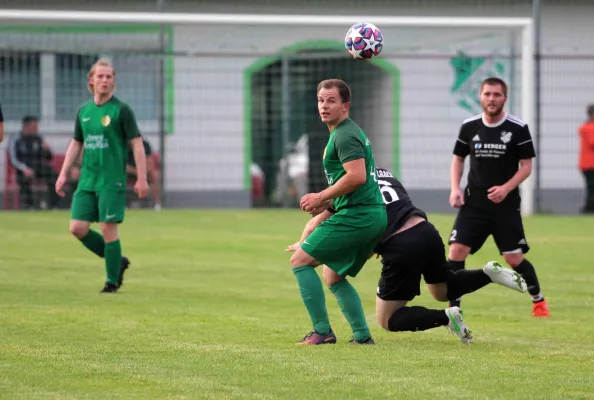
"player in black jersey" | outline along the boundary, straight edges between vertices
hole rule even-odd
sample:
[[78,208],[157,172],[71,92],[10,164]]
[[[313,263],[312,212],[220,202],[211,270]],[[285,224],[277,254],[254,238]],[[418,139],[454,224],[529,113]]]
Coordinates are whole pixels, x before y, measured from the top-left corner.
[[[523,257],[529,250],[524,231],[520,208],[521,201],[518,186],[530,175],[535,154],[530,132],[526,123],[504,111],[504,107],[507,99],[507,84],[499,78],[488,78],[482,82],[480,89],[480,99],[484,112],[463,122],[453,151],[454,155],[451,167],[451,189],[450,202],[451,206],[460,209],[449,238],[449,261],[454,270],[463,269],[466,258],[480,249],[489,235],[493,235],[494,240],[505,261],[526,280],[533,303],[533,315],[539,317],[549,317],[548,305],[542,296],[538,279],[533,265]],[[470,156],[470,167],[467,186],[463,192],[459,186],[464,168],[464,158]],[[459,299],[449,304],[459,306]]]
[[[445,247],[442,239],[435,227],[428,221],[426,213],[415,207],[402,184],[388,170],[377,168],[375,175],[386,205],[388,224],[384,236],[375,249],[375,253],[382,257],[382,270],[378,285],[376,303],[376,316],[380,326],[391,331],[420,331],[446,325],[454,333],[459,336],[462,343],[467,344],[471,342],[471,335],[463,320],[463,315],[459,307],[452,307],[445,310],[436,310],[418,306],[406,307],[407,302],[413,300],[420,292],[420,281],[423,276],[429,290],[436,300],[444,302],[475,291],[493,282],[498,283],[521,292],[526,290],[526,283],[517,273],[494,262],[489,262],[483,269],[454,271],[450,269],[445,256]],[[321,223],[332,215],[334,209],[330,207],[309,221],[300,240],[285,250],[294,252],[303,240]]]

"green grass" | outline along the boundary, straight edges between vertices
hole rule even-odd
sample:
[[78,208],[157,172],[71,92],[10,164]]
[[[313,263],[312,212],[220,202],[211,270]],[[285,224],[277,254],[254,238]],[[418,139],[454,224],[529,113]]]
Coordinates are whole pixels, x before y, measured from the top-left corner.
[[[375,290],[381,264],[373,258],[353,282],[360,293],[377,346],[348,346],[351,333],[331,293],[326,290],[331,322],[340,342],[333,346],[295,346],[311,327],[290,269],[285,246],[298,238],[307,216],[299,211],[129,211],[121,230],[124,252],[132,261],[123,290],[115,295],[97,295],[105,279],[102,260],[90,254],[68,232],[68,213],[0,213],[0,399],[163,398],[183,399],[214,398],[453,399],[594,399],[594,263],[594,218],[535,216],[525,221],[531,251],[528,256],[536,268],[553,317],[541,321],[532,317],[529,297],[494,284],[463,299],[466,320],[474,335],[474,344],[465,347],[443,328],[417,333],[390,333],[381,330],[374,319]],[[490,238],[485,247],[467,261],[467,268],[481,267],[488,259],[500,259]],[[454,216],[430,216],[446,239]],[[446,306],[431,299],[423,286],[423,294],[414,303],[437,308]]]

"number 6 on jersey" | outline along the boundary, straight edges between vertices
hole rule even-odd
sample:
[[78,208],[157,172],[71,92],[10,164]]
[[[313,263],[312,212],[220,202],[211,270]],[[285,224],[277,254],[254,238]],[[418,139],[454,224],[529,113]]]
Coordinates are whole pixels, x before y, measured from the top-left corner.
[[388,181],[383,180],[379,179],[378,182],[384,201],[386,205],[394,202],[399,200],[399,198],[396,191],[391,187],[391,183]]

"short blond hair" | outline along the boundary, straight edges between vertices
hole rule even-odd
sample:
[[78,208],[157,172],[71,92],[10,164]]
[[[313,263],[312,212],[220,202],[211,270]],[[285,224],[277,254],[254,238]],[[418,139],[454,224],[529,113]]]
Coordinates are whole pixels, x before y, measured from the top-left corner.
[[109,61],[110,60],[104,59],[100,59],[92,66],[87,76],[88,88],[88,90],[92,93],[90,94],[94,94],[94,89],[93,85],[90,80],[93,76],[96,68],[102,66],[106,67],[110,67],[112,69],[114,80],[114,91],[115,89],[115,81],[116,73],[115,69]]

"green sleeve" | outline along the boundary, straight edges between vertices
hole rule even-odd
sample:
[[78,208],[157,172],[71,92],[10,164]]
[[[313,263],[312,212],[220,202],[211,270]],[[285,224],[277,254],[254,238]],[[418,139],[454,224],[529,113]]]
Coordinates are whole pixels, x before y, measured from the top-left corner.
[[335,137],[334,146],[340,161],[343,164],[361,158],[365,158],[364,146],[359,134],[352,132],[340,132]]
[[80,120],[80,109],[79,109],[76,117],[74,131],[73,139],[77,141],[82,143],[84,140],[81,123]]
[[139,130],[135,116],[133,111],[127,104],[121,107],[119,118],[120,118],[120,125],[122,129],[127,140],[130,140],[141,136]]

